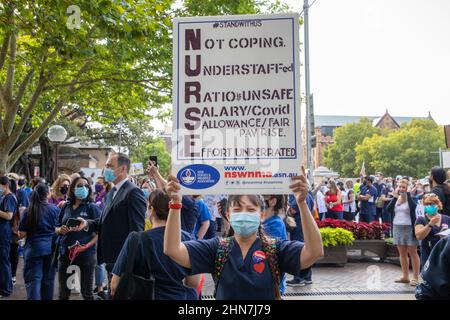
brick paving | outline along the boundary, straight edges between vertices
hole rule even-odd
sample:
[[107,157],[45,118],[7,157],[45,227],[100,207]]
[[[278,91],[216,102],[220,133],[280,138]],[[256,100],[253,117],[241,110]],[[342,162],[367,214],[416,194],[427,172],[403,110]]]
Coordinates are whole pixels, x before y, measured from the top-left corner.
[[[381,262],[374,260],[370,261],[366,260],[359,262],[352,260],[343,267],[335,266],[315,266],[313,269],[313,284],[303,287],[286,287],[286,300],[400,300],[414,300],[414,289],[406,284],[397,284],[393,281],[401,275],[401,271],[399,266],[394,264]],[[22,258],[21,258],[17,276],[17,282],[12,295],[5,300],[22,300],[26,299],[26,293],[23,281],[22,272]],[[212,296],[214,291],[214,286],[211,275],[206,275],[203,295],[208,296]],[[76,300],[82,299],[80,294],[72,294],[71,299]],[[57,281],[55,281],[55,300],[57,297]],[[292,279],[289,274],[287,280]],[[355,294],[358,292],[363,294]],[[379,294],[380,291],[384,293]]]

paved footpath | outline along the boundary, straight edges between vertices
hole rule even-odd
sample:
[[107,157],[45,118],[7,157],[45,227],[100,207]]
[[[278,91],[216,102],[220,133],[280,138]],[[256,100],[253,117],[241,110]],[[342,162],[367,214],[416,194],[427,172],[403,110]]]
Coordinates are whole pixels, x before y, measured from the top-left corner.
[[[355,262],[347,263],[344,267],[334,266],[318,266],[313,268],[313,284],[303,287],[287,287],[284,299],[289,300],[414,300],[414,288],[406,284],[397,284],[393,281],[401,275],[400,267],[394,264],[386,263],[382,263],[375,260],[371,261],[364,260],[363,262]],[[17,277],[17,283],[14,289],[14,293],[6,300],[26,300],[26,293],[23,281],[22,270],[23,261],[21,257]],[[211,299],[214,291],[214,285],[210,275],[206,275],[205,283],[203,293],[205,299]],[[81,300],[82,298],[80,294],[72,294],[71,300]],[[58,285],[55,280],[55,299],[57,299]],[[290,275],[287,280],[291,279]]]

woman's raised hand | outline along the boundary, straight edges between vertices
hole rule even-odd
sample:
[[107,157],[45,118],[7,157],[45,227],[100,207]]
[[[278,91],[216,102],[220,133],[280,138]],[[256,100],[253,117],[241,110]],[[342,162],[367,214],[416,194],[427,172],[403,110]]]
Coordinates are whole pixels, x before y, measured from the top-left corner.
[[167,185],[165,187],[167,193],[171,199],[172,203],[181,203],[181,197],[179,192],[181,188],[181,187],[177,178],[173,176],[169,176]]

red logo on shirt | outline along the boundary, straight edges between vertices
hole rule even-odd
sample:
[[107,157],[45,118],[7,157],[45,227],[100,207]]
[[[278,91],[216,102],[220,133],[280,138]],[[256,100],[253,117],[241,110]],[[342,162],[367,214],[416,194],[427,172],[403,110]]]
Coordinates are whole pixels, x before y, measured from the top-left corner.
[[260,274],[264,271],[265,267],[264,261],[253,265],[254,270]]

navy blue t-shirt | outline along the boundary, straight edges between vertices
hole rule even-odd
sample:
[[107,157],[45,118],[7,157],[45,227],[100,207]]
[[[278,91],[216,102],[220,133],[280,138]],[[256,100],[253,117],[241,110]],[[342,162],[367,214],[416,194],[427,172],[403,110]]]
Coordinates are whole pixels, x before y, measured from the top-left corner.
[[[243,261],[241,250],[235,239],[233,239],[232,247],[222,273],[218,286],[216,300],[274,300],[274,291],[273,280],[265,254],[262,250],[262,244],[258,237],[249,250]],[[215,259],[220,239],[217,237],[209,240],[189,241],[185,242],[189,255],[191,267],[191,274],[213,273],[215,268]],[[278,258],[281,273],[288,273],[299,276],[300,271],[300,254],[303,247],[303,243],[298,241],[281,241],[278,243],[279,249]]]
[[[394,189],[386,186],[387,187],[383,188],[382,195],[383,195],[388,199],[392,200],[394,197],[393,198]],[[385,201],[384,204],[384,209],[386,209],[390,202],[391,201]]]
[[14,216],[17,212],[18,207],[17,206],[17,200],[14,194],[10,193],[2,197],[0,201],[0,210],[4,212],[13,212],[13,218],[10,220],[5,220],[7,219],[0,218],[0,247],[3,246],[9,245],[12,239],[12,228],[11,221],[13,222]]
[[[433,226],[431,230],[427,236],[424,240],[420,241],[421,249],[423,256],[428,258],[431,252],[435,245],[439,242],[440,238],[436,234],[449,228],[450,226],[450,217],[441,214],[441,226]],[[415,225],[423,225],[423,226],[427,225],[429,221],[425,217],[421,216],[416,219]]]
[[29,199],[28,195],[24,188],[19,188],[16,193],[17,198],[19,207],[24,207],[28,208],[30,202]]
[[361,186],[361,188],[360,195],[364,196],[370,193],[371,197],[368,201],[362,200],[361,203],[361,209],[360,214],[366,214],[375,215],[376,213],[376,209],[375,200],[376,200],[378,196],[377,189],[373,186],[370,187],[366,186]]
[[[158,227],[145,232],[151,240],[151,246],[153,250],[150,252],[151,272],[155,279],[155,300],[190,300],[196,297],[196,289],[188,288],[183,285],[183,279],[189,275],[189,270],[177,264],[163,253],[164,243],[164,235],[165,227]],[[149,278],[149,271],[146,265],[145,258],[144,247],[141,242],[137,254],[134,269],[134,274],[141,276],[145,278]],[[112,272],[115,275],[120,276],[125,272],[127,260],[130,235],[121,250]],[[182,231],[181,240],[186,241],[193,239],[192,235]]]
[[181,210],[181,229],[184,231],[188,232],[189,234],[193,234],[196,223],[199,216],[199,210],[197,202],[191,197],[193,196],[183,196],[182,199],[182,204],[183,206]]
[[[76,219],[80,217],[86,220],[93,220],[97,219],[100,215],[100,211],[99,207],[92,203],[83,202],[75,211],[70,203],[69,203],[62,208],[63,211],[60,214],[58,222],[58,227],[66,224],[69,218]],[[87,232],[83,231],[77,232],[70,232],[66,234],[61,236],[60,245],[60,254],[63,256],[68,257],[69,252],[68,247],[74,245],[78,240],[81,245],[85,245],[91,241],[96,234],[91,232]],[[78,258],[83,259],[96,254],[96,244],[85,251],[79,254]]]
[[55,229],[58,220],[60,209],[52,204],[44,204],[41,208],[41,219],[35,230],[29,230],[25,224],[28,214],[28,209],[25,210],[19,224],[19,231],[26,232],[27,234],[24,250],[25,257],[37,257],[49,255],[52,253],[52,242],[55,236]]
[[441,240],[436,244],[423,268],[422,275],[424,282],[420,284],[416,287],[416,299],[450,299],[450,237]]
[[210,221],[210,224],[208,229],[206,233],[205,234],[203,239],[209,239],[214,237],[215,236],[214,232],[212,232],[213,225],[212,216],[208,208],[202,199],[198,200],[197,201],[199,215],[195,226],[194,229],[193,236],[194,234],[195,239],[197,239],[197,235],[200,228],[202,224],[206,221]]

